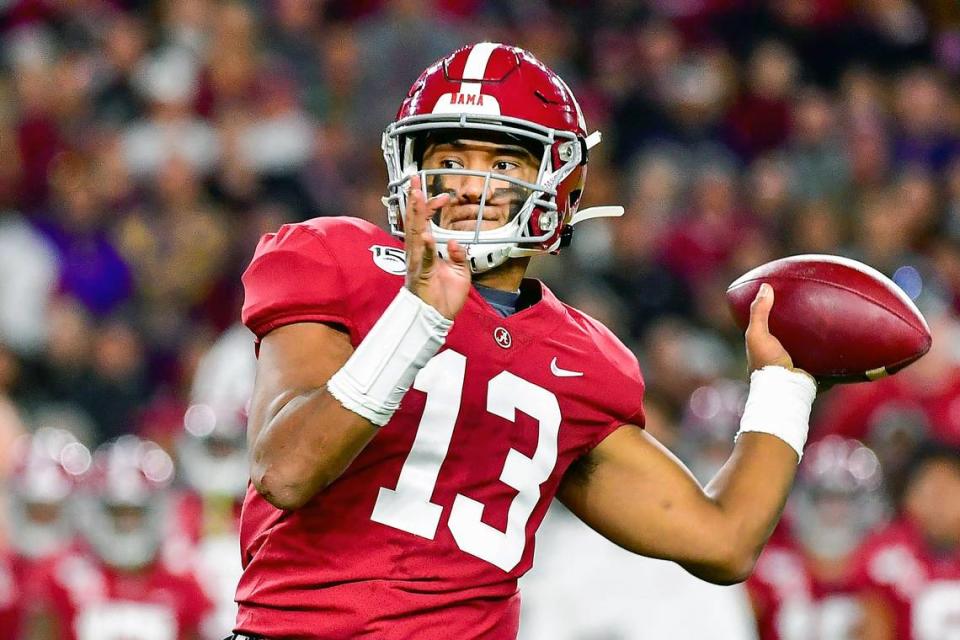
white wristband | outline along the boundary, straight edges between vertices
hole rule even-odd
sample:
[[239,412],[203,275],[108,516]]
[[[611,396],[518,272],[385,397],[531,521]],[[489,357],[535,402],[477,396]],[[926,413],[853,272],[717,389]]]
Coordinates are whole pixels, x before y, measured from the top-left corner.
[[418,373],[442,346],[453,322],[403,286],[397,295],[347,361],[327,382],[327,389],[342,405],[378,426],[383,426],[389,421]]
[[766,366],[751,374],[750,389],[735,441],[743,432],[762,432],[776,436],[792,447],[801,459],[809,428],[809,418],[813,401],[816,394],[816,385],[808,375],[777,366]]

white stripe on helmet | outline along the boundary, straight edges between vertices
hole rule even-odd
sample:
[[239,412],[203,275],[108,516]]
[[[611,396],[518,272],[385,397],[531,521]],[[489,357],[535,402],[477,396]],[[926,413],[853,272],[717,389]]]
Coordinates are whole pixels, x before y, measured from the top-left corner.
[[[488,42],[482,42],[473,46],[467,58],[462,75],[463,81],[460,88],[460,93],[476,95],[480,93],[481,85],[479,81],[484,79],[487,65],[494,50],[501,46],[496,43]],[[468,82],[468,80],[475,80],[478,82]]]

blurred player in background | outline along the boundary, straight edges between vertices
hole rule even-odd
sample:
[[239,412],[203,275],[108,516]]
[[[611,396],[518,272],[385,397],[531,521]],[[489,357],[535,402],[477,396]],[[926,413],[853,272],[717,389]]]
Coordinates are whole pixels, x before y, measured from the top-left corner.
[[102,446],[95,452],[91,469],[85,476],[77,503],[80,531],[86,545],[62,553],[47,564],[41,585],[44,608],[33,625],[44,630],[32,637],[47,640],[199,640],[201,624],[213,607],[192,574],[166,565],[159,554],[168,513],[166,509],[167,488],[173,478],[174,466],[169,456],[156,444],[129,435]]
[[[716,586],[697,578],[671,563],[627,553],[586,526],[561,505],[553,504],[538,534],[535,565],[522,580],[523,605],[520,640],[554,639],[559,640],[643,640],[647,638],[670,638],[674,640],[699,640],[710,637],[738,640],[749,640],[757,637],[750,601],[743,585]],[[747,394],[747,385],[739,381],[727,380],[695,389],[684,410],[676,440],[676,453],[701,483],[707,483],[729,458]],[[666,439],[675,428],[656,415],[647,397],[646,429]],[[598,585],[585,591],[584,584]]]
[[564,82],[524,49],[486,42],[461,48],[427,68],[413,86],[382,140],[390,178],[386,203],[393,236],[357,218],[317,218],[264,236],[245,275],[244,321],[258,337],[259,359],[249,423],[252,486],[245,500],[241,530],[244,570],[236,595],[240,606],[235,637],[516,638],[519,612],[518,579],[532,563],[534,535],[554,495],[589,525],[634,553],[675,561],[695,575],[718,584],[745,580],[783,507],[806,436],[807,423],[816,388],[766,328],[775,293],[761,286],[746,337],[752,379],[751,398],[733,454],[705,490],[659,442],[643,431],[643,382],[635,356],[601,323],[560,302],[540,281],[524,278],[531,256],[556,252],[569,243],[574,225],[589,218],[622,214],[621,207],[577,210],[584,185],[588,150],[600,140],[588,131],[579,105]]
[[898,517],[885,528],[869,538],[858,552],[855,562],[856,580],[865,610],[862,640],[952,640],[960,637],[960,499],[960,449],[932,443],[921,448],[908,464]]
[[789,517],[782,523],[761,555],[747,584],[753,603],[761,640],[856,640],[863,626],[863,615],[854,592],[852,565],[855,549],[862,539],[882,522],[885,514],[880,465],[875,454],[859,442],[831,436],[808,447],[798,473],[798,480],[788,508]]
[[235,588],[242,572],[239,550],[240,509],[249,479],[246,443],[247,412],[255,375],[256,361],[250,345],[253,336],[243,325],[237,325],[222,334],[202,359],[195,374],[191,395],[191,405],[184,418],[184,430],[178,442],[177,453],[187,491],[179,496],[175,508],[174,531],[164,550],[174,560],[180,554],[191,558],[191,564],[208,597],[214,602],[217,611],[204,623],[204,638],[222,638],[225,630],[231,628],[236,618]]
[[27,601],[23,583],[16,573],[12,555],[5,549],[0,549],[0,628],[5,629],[14,640],[19,640],[22,630],[24,611]]
[[24,622],[38,595],[36,591],[45,563],[74,546],[76,533],[71,504],[78,478],[90,465],[90,453],[70,432],[55,428],[42,428],[34,434],[21,436],[14,444],[12,457],[13,471],[7,484],[8,494],[10,555],[0,562],[0,602],[6,603],[7,614],[0,614],[1,626],[10,638],[17,639],[24,628]]

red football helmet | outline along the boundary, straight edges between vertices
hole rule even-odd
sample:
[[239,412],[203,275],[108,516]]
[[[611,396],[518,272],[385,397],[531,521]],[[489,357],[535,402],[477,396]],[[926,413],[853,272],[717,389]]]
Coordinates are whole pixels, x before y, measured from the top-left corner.
[[155,443],[126,435],[102,446],[94,453],[92,467],[84,478],[83,485],[80,530],[98,556],[109,565],[128,570],[141,568],[154,560],[163,538],[166,503],[166,490],[173,478],[174,466],[168,454]]
[[[558,251],[572,232],[572,225],[590,217],[623,215],[622,207],[599,207],[577,212],[586,176],[587,151],[601,139],[598,132],[588,135],[582,111],[566,83],[530,53],[521,48],[484,41],[458,50],[427,68],[413,85],[398,112],[396,121],[385,129],[382,146],[389,176],[388,195],[384,200],[392,233],[401,237],[410,177],[419,174],[424,187],[437,175],[480,176],[488,186],[493,179],[525,195],[508,223],[495,229],[480,230],[485,200],[481,198],[475,231],[456,231],[432,225],[439,253],[446,258],[446,241],[453,238],[465,246],[472,271],[483,272],[511,258]],[[528,182],[496,172],[449,168],[424,170],[420,165],[426,135],[443,132],[505,137],[539,153],[539,173],[535,182]]]
[[68,511],[68,501],[75,488],[78,477],[89,469],[91,458],[88,449],[69,432],[59,428],[41,428],[34,434],[21,436],[14,444],[12,457],[14,465],[8,488],[12,546],[17,553],[30,558],[43,558],[61,550],[69,544],[73,536],[73,525],[71,515]]

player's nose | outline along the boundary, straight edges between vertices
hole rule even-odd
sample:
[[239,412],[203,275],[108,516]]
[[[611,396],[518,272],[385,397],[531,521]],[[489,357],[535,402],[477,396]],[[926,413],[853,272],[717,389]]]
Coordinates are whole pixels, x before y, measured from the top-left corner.
[[485,188],[487,192],[487,200],[492,195],[491,182],[486,175],[471,175],[467,176],[461,176],[457,191],[458,200],[473,203],[478,203],[483,196]]

